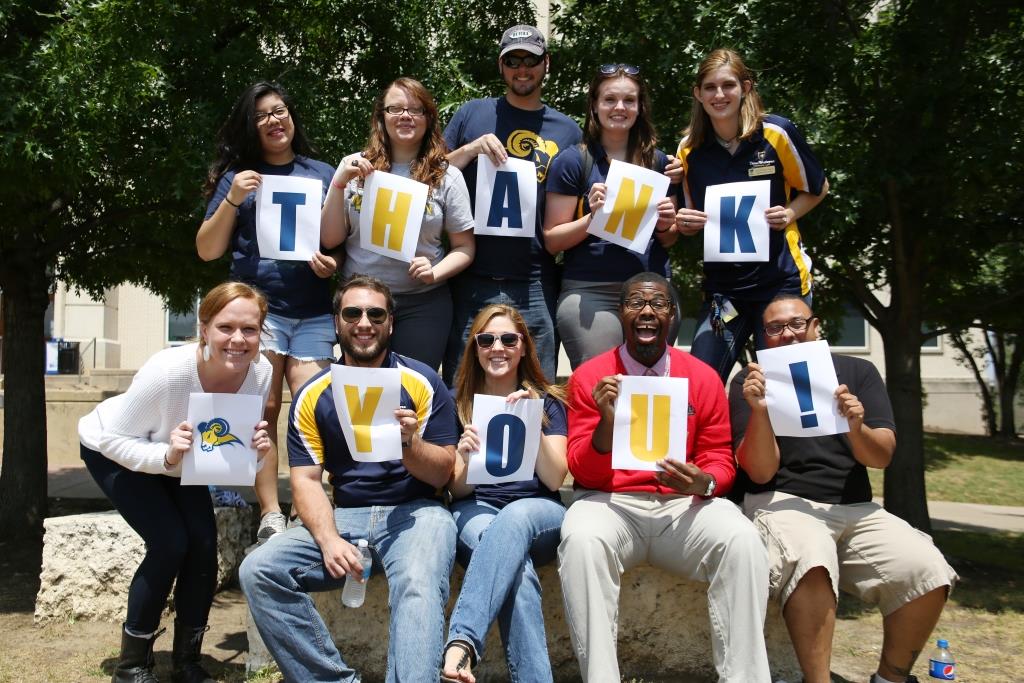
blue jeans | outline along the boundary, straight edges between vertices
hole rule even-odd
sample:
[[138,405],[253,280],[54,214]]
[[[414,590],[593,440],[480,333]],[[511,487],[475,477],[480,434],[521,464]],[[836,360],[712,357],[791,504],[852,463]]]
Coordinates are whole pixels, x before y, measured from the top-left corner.
[[[697,316],[698,324],[690,350],[691,355],[703,361],[715,370],[725,385],[744,346],[753,334],[757,351],[766,348],[766,338],[763,327],[763,314],[770,301],[745,301],[714,294],[709,296],[718,300],[720,305],[727,301],[731,302],[738,314],[724,325],[719,335],[712,327],[712,299],[707,300],[703,303]],[[810,306],[812,297],[811,293],[801,298]]]
[[475,316],[488,304],[507,304],[515,307],[522,316],[531,334],[541,367],[546,377],[553,382],[557,375],[558,345],[554,322],[558,291],[558,284],[553,278],[524,280],[499,279],[467,273],[462,273],[450,282],[453,304],[453,318],[442,370],[442,378],[448,386],[452,385]]
[[452,511],[458,530],[457,555],[460,563],[467,567],[460,594],[450,620],[448,641],[461,640],[472,644],[478,660],[482,659],[486,635],[490,624],[497,618],[511,682],[539,683],[553,680],[547,648],[539,581],[535,567],[552,561],[556,555],[565,508],[553,499],[536,497],[516,500],[499,510],[490,504],[470,498],[453,503]]
[[[374,571],[383,570],[388,582],[390,617],[387,681],[436,682],[444,634],[444,611],[449,595],[449,580],[454,558],[456,527],[449,512],[435,500],[419,500],[399,505],[334,509],[335,525],[345,540],[367,538],[374,554]],[[304,525],[276,535],[245,558],[238,574],[258,631],[287,681],[358,682],[358,674],[345,663],[308,593],[342,588],[345,579],[332,578],[324,566],[321,550]]]

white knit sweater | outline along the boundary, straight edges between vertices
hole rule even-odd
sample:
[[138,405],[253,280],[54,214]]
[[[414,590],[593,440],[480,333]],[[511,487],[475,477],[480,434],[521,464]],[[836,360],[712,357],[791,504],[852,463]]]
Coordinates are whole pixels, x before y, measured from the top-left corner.
[[[141,472],[180,476],[180,464],[172,470],[164,470],[164,457],[168,449],[170,432],[187,417],[190,393],[204,393],[199,377],[196,359],[197,345],[193,343],[162,350],[150,358],[136,374],[127,392],[104,401],[79,421],[79,437],[83,445],[100,453],[128,469]],[[262,354],[251,365],[244,381],[237,393],[261,395],[265,401],[270,388],[272,366]]]

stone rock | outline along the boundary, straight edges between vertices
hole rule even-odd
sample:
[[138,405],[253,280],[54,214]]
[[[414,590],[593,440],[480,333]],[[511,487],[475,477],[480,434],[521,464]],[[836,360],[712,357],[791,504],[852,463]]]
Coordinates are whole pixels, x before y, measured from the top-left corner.
[[[622,578],[619,613],[618,656],[623,680],[670,681],[717,681],[713,666],[705,584],[689,581],[649,566],[640,566],[625,573]],[[388,640],[388,591],[386,582],[376,575],[369,582],[364,605],[356,610],[341,606],[341,590],[313,594],[313,600],[347,663],[358,671],[365,683],[385,680]],[[580,676],[565,618],[556,564],[550,564],[538,570],[542,587],[549,655],[556,681],[580,681]],[[774,678],[799,678],[800,670],[777,604],[770,603],[765,628],[767,650]],[[473,672],[481,683],[509,680],[504,655],[496,627],[489,632],[483,660]],[[248,627],[250,648],[247,671],[256,671],[271,661],[249,616]],[[463,575],[462,569],[456,566],[452,578],[452,591],[448,606],[449,613],[454,606]]]
[[[79,619],[100,621],[121,622],[125,619],[128,589],[132,578],[145,553],[144,542],[116,511],[47,518],[44,522],[45,532],[40,584],[35,607],[35,621],[39,623],[55,620]],[[253,508],[215,508],[218,536],[218,590],[232,581],[243,558],[245,549],[253,540]]]

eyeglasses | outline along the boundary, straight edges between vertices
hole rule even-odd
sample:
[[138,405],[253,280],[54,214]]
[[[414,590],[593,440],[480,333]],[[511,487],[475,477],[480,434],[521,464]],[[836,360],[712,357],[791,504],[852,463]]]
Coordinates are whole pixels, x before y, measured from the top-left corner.
[[638,66],[622,63],[618,63],[616,64],[602,64],[599,68],[599,73],[603,75],[611,75],[621,71],[628,75],[634,76],[640,74],[640,69]]
[[278,121],[286,120],[290,114],[287,106],[281,105],[268,112],[258,112],[254,115],[253,119],[257,126],[262,125],[268,121],[271,116],[272,116]]
[[501,345],[506,348],[513,348],[517,346],[523,338],[520,333],[508,332],[497,335],[490,333],[480,333],[474,336],[479,349],[487,349],[492,347],[496,340],[500,341]]
[[642,311],[648,304],[656,313],[661,313],[669,310],[672,304],[669,300],[661,297],[651,299],[647,299],[640,297],[635,297],[624,300],[623,304],[626,309],[633,311]]
[[348,306],[341,309],[341,317],[347,323],[357,323],[361,321],[364,313],[368,319],[372,324],[383,324],[388,319],[389,313],[386,308],[376,307],[362,308],[354,306]]
[[407,114],[412,117],[419,117],[425,115],[425,108],[421,106],[407,107],[401,107],[396,105],[384,106],[384,111],[388,114],[394,116],[400,116],[404,114]]
[[518,68],[522,65],[531,68],[535,67],[544,60],[544,54],[539,55],[529,54],[520,56],[518,55],[506,54],[502,59],[502,63],[508,68],[514,69]]
[[813,318],[801,318],[797,317],[785,323],[769,323],[763,328],[767,336],[780,336],[787,328],[795,334],[798,334],[806,330],[810,322]]

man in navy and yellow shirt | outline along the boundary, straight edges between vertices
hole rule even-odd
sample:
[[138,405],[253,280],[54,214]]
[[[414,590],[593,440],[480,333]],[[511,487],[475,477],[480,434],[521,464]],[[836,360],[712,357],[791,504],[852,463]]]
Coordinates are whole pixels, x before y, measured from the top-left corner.
[[542,85],[550,64],[545,37],[536,27],[520,25],[509,28],[502,36],[497,66],[507,87],[504,96],[476,99],[466,103],[456,112],[444,131],[445,141],[452,151],[448,156],[450,163],[463,171],[471,197],[475,203],[477,156],[484,153],[497,165],[511,157],[530,160],[535,163],[538,187],[536,221],[531,238],[477,236],[474,262],[452,281],[453,323],[442,371],[447,382],[451,384],[473,319],[484,306],[492,303],[513,305],[520,311],[531,333],[543,371],[549,380],[554,380],[557,366],[557,345],[554,322],[559,283],[554,257],[543,246],[544,187],[550,163],[559,152],[575,145],[581,140],[582,133],[576,121],[542,103]]
[[[389,635],[388,680],[425,680],[437,676],[444,631],[444,608],[448,599],[456,531],[453,519],[434,494],[447,482],[453,467],[458,434],[453,403],[446,387],[429,366],[389,351],[394,305],[389,287],[376,278],[356,275],[341,286],[334,299],[335,323],[342,352],[338,363],[357,367],[401,369],[401,407],[394,412],[401,431],[401,458],[384,462],[358,462],[351,457],[334,402],[329,368],[314,376],[295,397],[289,421],[288,442],[293,498],[303,525],[277,535],[247,557],[240,570],[240,581],[261,636],[288,681],[359,681],[357,673],[345,663],[308,593],[338,588],[362,574],[361,555],[353,542],[367,538],[377,569],[383,569],[389,588],[391,617]],[[323,471],[327,470],[334,497],[333,506],[321,484]]]

